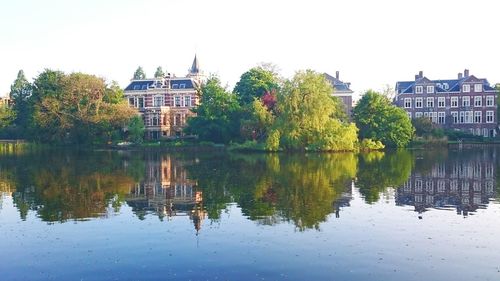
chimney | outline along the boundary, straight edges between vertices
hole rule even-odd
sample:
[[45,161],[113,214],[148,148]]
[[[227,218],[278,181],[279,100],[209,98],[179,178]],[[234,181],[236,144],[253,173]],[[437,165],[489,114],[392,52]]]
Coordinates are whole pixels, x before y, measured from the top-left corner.
[[462,73],[458,73],[458,79],[462,79],[463,78],[463,74]]
[[470,70],[466,69],[464,71],[464,77],[467,78],[469,77],[469,71]]
[[339,80],[339,71],[336,71],[336,79]]
[[423,71],[419,71],[419,78],[423,78]]
[[417,73],[415,76],[415,80],[416,82],[419,78],[419,75]]

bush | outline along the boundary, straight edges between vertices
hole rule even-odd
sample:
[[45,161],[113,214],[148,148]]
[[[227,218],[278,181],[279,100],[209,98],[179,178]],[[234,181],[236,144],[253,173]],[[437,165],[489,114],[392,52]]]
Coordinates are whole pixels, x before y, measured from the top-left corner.
[[359,145],[359,149],[364,151],[375,150],[380,150],[385,148],[385,145],[381,143],[383,142],[377,141],[375,141],[371,139],[367,138],[368,139],[363,139]]

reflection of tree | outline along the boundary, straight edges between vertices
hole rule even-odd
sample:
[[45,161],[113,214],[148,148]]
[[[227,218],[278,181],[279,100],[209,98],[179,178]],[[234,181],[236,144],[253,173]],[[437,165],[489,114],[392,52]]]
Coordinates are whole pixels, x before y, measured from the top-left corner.
[[359,159],[359,165],[357,178],[355,183],[360,192],[364,196],[366,203],[373,203],[378,201],[380,197],[380,193],[384,192],[389,187],[394,187],[402,185],[410,176],[412,170],[414,159],[410,152],[405,150],[396,150],[398,151],[385,153],[381,152],[373,152],[360,154]]
[[227,203],[233,201],[237,203],[245,216],[253,220],[257,220],[265,224],[277,222],[277,216],[285,220],[293,221],[299,229],[316,228],[333,210],[332,203],[343,194],[346,188],[350,189],[350,183],[356,174],[357,158],[352,154],[313,154],[311,155],[250,155],[212,156],[200,158],[199,163],[188,168],[190,175],[198,180],[199,186],[203,189],[204,199],[204,204],[207,209],[209,218],[217,219]]
[[106,213],[109,203],[115,210],[119,210],[123,194],[127,193],[134,182],[128,174],[130,168],[123,167],[123,156],[114,153],[66,152],[46,151],[42,153],[27,154],[15,157],[2,157],[1,173],[8,172],[13,174],[16,189],[14,195],[14,202],[20,212],[21,218],[25,220],[28,210],[35,210],[44,221],[65,221],[69,219],[81,219],[100,216]]

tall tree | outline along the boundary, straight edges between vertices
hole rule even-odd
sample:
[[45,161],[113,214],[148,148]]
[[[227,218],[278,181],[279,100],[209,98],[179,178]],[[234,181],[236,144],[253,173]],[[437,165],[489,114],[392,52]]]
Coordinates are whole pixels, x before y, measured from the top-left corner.
[[146,77],[146,75],[142,67],[140,66],[139,66],[134,73],[133,78],[134,79],[145,79]]
[[218,77],[210,77],[201,89],[201,105],[194,110],[197,114],[197,116],[189,119],[185,132],[189,134],[198,135],[200,140],[210,141],[218,143],[227,143],[232,140],[236,140],[239,138],[240,122],[240,117],[241,109],[236,99],[235,95],[229,92],[222,86]]
[[19,70],[17,77],[14,82],[11,86],[10,97],[13,103],[13,110],[16,115],[14,122],[18,130],[19,134],[24,135],[24,133],[28,127],[31,112],[29,102],[30,98],[32,94],[32,86],[26,78],[23,70]]
[[409,143],[414,133],[414,129],[410,119],[404,110],[391,104],[390,100],[385,96],[379,93],[369,90],[364,95],[353,110],[353,117],[356,124],[360,131],[359,134],[360,138],[368,138],[380,141],[387,146],[398,147],[404,147]]
[[165,74],[161,66],[158,66],[154,75],[155,78],[161,78],[165,76]]
[[239,103],[243,105],[251,104],[255,98],[261,98],[266,92],[270,92],[279,88],[279,79],[276,73],[270,70],[260,66],[259,67],[255,67],[242,74],[233,91],[237,95]]
[[273,145],[267,148],[272,150],[276,149],[276,141],[279,137],[279,146],[288,149],[338,150],[353,150],[357,141],[357,128],[353,125],[344,123],[334,117],[338,108],[336,104],[340,100],[331,98],[332,88],[331,84],[327,82],[323,75],[310,70],[298,72],[291,81],[287,81],[283,89],[278,96],[277,106],[279,114],[274,125],[274,129],[270,134],[270,138],[273,139]]

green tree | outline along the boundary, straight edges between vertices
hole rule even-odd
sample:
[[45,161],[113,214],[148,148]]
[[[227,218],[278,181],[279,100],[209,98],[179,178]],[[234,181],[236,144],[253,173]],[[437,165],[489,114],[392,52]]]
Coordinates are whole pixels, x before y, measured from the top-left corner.
[[86,143],[97,141],[110,141],[117,138],[120,129],[126,125],[134,112],[123,99],[121,90],[114,85],[108,86],[104,80],[95,76],[81,73],[74,73],[67,75],[63,73],[47,70],[35,80],[35,88],[32,101],[34,110],[33,121],[37,133],[35,137],[39,140],[49,142]]
[[404,110],[391,104],[388,98],[383,95],[369,89],[364,95],[353,110],[353,117],[356,124],[360,131],[359,138],[369,138],[373,140],[381,141],[384,145],[394,147],[403,147],[407,145],[412,138],[414,131],[411,121]]
[[14,122],[16,118],[16,116],[15,111],[10,108],[9,106],[5,105],[0,105],[0,130],[2,130],[12,125]]
[[158,66],[154,75],[155,78],[162,78],[166,75],[165,74],[161,66]]
[[15,118],[14,123],[17,128],[17,132],[23,137],[27,129],[30,121],[31,109],[29,101],[32,94],[32,86],[26,78],[23,70],[19,70],[17,77],[14,82],[11,86],[10,97],[12,101],[13,105],[13,110],[15,113]]
[[198,135],[200,140],[210,141],[218,143],[227,143],[238,139],[239,137],[241,108],[238,103],[235,95],[227,91],[221,84],[219,78],[215,77],[211,77],[201,88],[201,105],[193,110],[198,115],[189,119],[185,132],[188,134]]
[[271,70],[265,68],[261,66],[255,67],[242,74],[233,91],[236,95],[241,105],[251,104],[255,98],[260,99],[266,92],[270,92],[279,88],[279,79],[276,73]]
[[305,71],[297,72],[292,80],[286,82],[283,89],[278,96],[278,100],[277,105],[279,114],[274,125],[274,130],[279,130],[281,135],[280,146],[286,149],[290,149],[339,150],[354,150],[357,140],[357,128],[353,125],[344,123],[334,117],[339,107],[336,103],[341,101],[331,98],[332,88],[331,84],[327,82],[323,75],[310,70]]
[[145,130],[144,122],[140,116],[136,115],[130,119],[130,121],[127,127],[128,127],[128,138],[131,142],[136,143],[142,143],[143,141],[144,134]]
[[146,75],[142,67],[140,66],[139,66],[134,73],[133,78],[134,79],[138,80],[139,79],[145,79],[146,77]]

